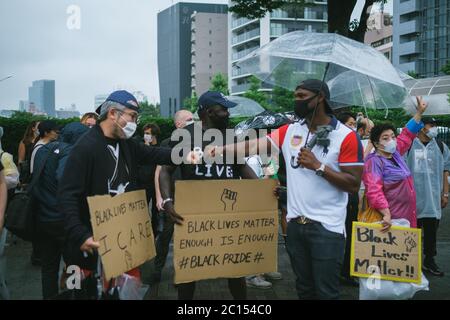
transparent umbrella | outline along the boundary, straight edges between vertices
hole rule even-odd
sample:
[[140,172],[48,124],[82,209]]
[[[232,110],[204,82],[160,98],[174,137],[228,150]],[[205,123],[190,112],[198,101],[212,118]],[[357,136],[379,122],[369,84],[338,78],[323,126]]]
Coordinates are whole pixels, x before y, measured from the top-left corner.
[[398,108],[402,107],[407,91],[397,71],[383,54],[369,46],[336,34],[295,31],[282,36],[244,57],[237,65],[243,72],[252,74],[267,83],[293,90],[302,81],[309,78],[318,79],[326,82],[330,89],[330,96],[331,107],[336,108],[352,105],[357,105],[372,108]]
[[[422,96],[429,106],[424,114],[427,115],[446,115],[450,114],[450,105],[449,101],[450,99],[450,76],[444,76],[427,78],[417,79],[407,76],[399,72],[401,75],[408,92],[412,96]],[[407,99],[405,102],[405,110],[410,113],[414,113],[416,109],[416,103],[415,99]]]
[[261,105],[255,101],[254,100],[243,97],[237,96],[228,96],[227,98],[231,101],[237,103],[237,106],[233,108],[229,109],[230,113],[230,117],[241,117],[254,116],[266,110]]
[[[237,103],[237,106],[229,109],[230,114],[230,118],[245,117],[251,117],[261,113],[265,111],[265,110],[260,104],[253,100],[248,98],[237,96],[226,96],[227,99],[233,102]],[[197,113],[195,111],[194,115],[194,119],[198,120],[199,118]]]

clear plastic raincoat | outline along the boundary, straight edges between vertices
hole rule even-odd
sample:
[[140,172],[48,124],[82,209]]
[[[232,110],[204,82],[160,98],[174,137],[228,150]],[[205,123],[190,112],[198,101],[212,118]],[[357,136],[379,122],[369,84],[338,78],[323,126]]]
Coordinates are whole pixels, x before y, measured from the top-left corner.
[[441,196],[443,188],[443,170],[450,170],[450,150],[444,143],[442,153],[435,139],[433,139],[425,146],[417,137],[413,142],[412,147],[406,155],[406,161],[413,176],[416,193],[417,218],[434,218],[441,219]]

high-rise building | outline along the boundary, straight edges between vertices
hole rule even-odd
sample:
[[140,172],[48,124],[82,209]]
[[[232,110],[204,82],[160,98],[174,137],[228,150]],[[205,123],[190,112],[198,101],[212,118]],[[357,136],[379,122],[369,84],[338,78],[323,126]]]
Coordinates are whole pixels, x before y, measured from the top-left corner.
[[19,103],[19,111],[28,111],[29,105],[29,101],[27,100],[20,100]]
[[55,80],[39,80],[37,81],[33,81],[32,85],[29,89],[29,103],[33,102],[35,106],[39,112],[44,113],[50,116],[55,116]]
[[386,58],[392,61],[393,35],[392,22],[392,16],[389,14],[381,12],[376,12],[370,16],[367,22],[367,31],[365,34],[364,42],[369,45],[373,47],[384,54]]
[[227,76],[227,64],[228,60],[227,47],[228,44],[227,37],[228,14],[224,13],[212,13],[194,12],[191,18],[191,90],[196,92],[197,96],[199,96],[211,87],[211,81],[215,74],[220,73]]
[[[158,13],[158,38],[157,42],[158,46],[158,66],[160,93],[161,116],[166,117],[172,117],[176,111],[182,109],[183,100],[191,96],[191,52],[192,48],[191,29],[191,18],[194,12],[201,13],[212,13],[223,14],[227,13],[227,5],[195,3],[186,3],[180,2]],[[223,34],[212,34],[214,29],[208,29],[214,37],[223,38],[227,36]]]
[[[327,12],[327,1],[314,1],[314,6],[306,7],[300,10],[294,8],[290,9],[279,9],[267,14],[263,19],[255,19],[239,18],[235,13],[229,13],[228,18],[229,31],[228,38],[228,64],[229,86],[232,95],[242,94],[249,89],[249,81],[250,75],[235,66],[235,63],[242,59],[246,55],[284,34],[293,31],[300,30],[314,32],[328,32],[327,21],[328,17]],[[263,84],[263,90],[271,91],[270,87]],[[233,6],[233,1],[229,1],[229,6]]]
[[450,58],[450,0],[400,0],[394,1],[393,8],[394,19],[393,31],[394,44],[393,51],[393,64],[401,70],[405,72],[413,72],[417,74],[421,77],[430,77],[435,76],[441,73],[441,68],[449,62]]

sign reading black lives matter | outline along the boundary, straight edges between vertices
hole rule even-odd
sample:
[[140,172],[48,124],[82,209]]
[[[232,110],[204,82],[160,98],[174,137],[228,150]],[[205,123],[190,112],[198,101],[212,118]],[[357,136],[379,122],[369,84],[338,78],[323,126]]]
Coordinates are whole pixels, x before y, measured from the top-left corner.
[[182,226],[175,225],[174,245],[175,284],[184,283],[203,279],[224,278],[231,278],[277,271],[278,217],[277,198],[272,194],[277,182],[271,180],[222,180],[200,181],[177,181],[175,188],[175,210],[185,219]]
[[377,277],[378,274],[380,279],[402,282],[421,283],[421,230],[419,229],[392,226],[388,232],[381,233],[381,224],[372,224],[357,222],[353,222],[352,244],[351,257],[351,270],[350,275],[358,277]]
[[101,257],[106,278],[110,279],[139,266],[156,255],[154,241],[145,192],[144,190],[140,190],[126,193],[112,197],[110,195],[87,197],[95,241],[100,243],[99,253]]

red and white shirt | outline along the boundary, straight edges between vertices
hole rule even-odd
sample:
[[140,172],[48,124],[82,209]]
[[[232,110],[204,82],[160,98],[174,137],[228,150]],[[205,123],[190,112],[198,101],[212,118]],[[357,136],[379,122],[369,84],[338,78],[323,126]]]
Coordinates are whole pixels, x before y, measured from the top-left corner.
[[[283,126],[269,134],[268,138],[274,147],[283,153],[286,163],[288,201],[287,220],[294,219],[301,216],[320,222],[328,231],[344,234],[348,194],[330,183],[324,178],[317,175],[315,171],[297,166],[297,160],[300,149],[305,146],[308,129],[306,122],[298,122],[293,124]],[[364,166],[362,145],[356,133],[333,117],[330,124],[335,129],[327,136],[331,143],[326,149],[322,146],[317,145],[311,150],[319,161],[335,171],[340,172],[340,166]],[[311,133],[308,140],[312,139],[315,135]]]

